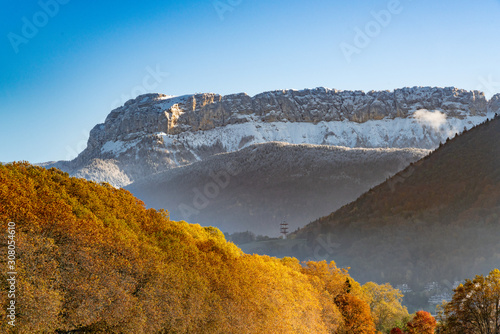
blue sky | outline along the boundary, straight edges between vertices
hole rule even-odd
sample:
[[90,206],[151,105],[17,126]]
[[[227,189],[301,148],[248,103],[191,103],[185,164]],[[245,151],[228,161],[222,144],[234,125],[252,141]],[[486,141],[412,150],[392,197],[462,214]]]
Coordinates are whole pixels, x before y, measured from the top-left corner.
[[174,95],[207,92],[225,94],[243,92],[254,95],[265,90],[314,88],[319,86],[347,90],[372,90],[393,89],[408,86],[455,86],[460,88],[484,90],[487,96],[500,92],[500,0],[475,2],[460,0],[448,1],[412,0],[332,1],[265,0],[135,1],[95,1],[71,0],[11,1],[3,0],[0,22],[0,161],[26,160],[33,162],[70,159],[85,148],[89,132],[94,125],[103,121],[111,109],[143,92],[156,92]]

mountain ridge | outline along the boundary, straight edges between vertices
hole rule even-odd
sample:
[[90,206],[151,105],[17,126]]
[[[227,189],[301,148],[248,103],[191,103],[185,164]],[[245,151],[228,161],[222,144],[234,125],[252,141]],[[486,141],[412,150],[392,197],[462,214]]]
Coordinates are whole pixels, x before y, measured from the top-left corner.
[[[414,147],[433,149],[453,134],[480,122],[489,114],[500,109],[500,93],[488,101],[482,92],[461,90],[456,88],[414,87],[385,91],[342,91],[323,88],[264,92],[251,97],[243,93],[223,96],[211,93],[188,95],[173,97],[161,94],[147,94],[128,101],[122,106],[111,111],[104,123],[96,125],[90,133],[87,148],[73,160],[46,163],[41,165],[48,167],[57,167],[75,176],[111,183],[116,186],[124,186],[147,175],[199,161],[214,154],[235,151],[256,143],[279,141],[297,144],[333,145],[355,147]],[[438,111],[447,122],[434,126],[416,118],[415,111],[421,110]]]

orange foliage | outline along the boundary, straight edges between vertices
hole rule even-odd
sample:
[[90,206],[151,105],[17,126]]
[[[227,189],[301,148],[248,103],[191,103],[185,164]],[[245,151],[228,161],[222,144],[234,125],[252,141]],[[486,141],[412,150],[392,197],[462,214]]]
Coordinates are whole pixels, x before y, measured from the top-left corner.
[[[169,220],[168,212],[149,209],[126,190],[70,177],[57,169],[47,170],[24,163],[0,164],[0,221],[5,228],[8,221],[16,222],[17,267],[19,282],[18,311],[16,333],[27,333],[66,331],[120,333],[325,333],[340,331],[347,333],[374,333],[373,321],[359,285],[333,263],[310,262],[303,266],[294,258],[277,259],[265,256],[243,254],[234,244],[228,243],[218,229]],[[8,332],[9,328],[2,313],[0,332]],[[6,275],[4,270],[0,275],[1,285],[5,290]],[[3,313],[7,302],[3,295],[0,301]],[[0,249],[6,249],[6,240],[2,238]],[[351,288],[346,292],[346,280],[350,282]]]
[[423,311],[417,311],[413,319],[407,324],[408,332],[410,334],[433,334],[436,327],[436,321],[429,312]]
[[349,293],[341,295],[337,300],[336,303],[340,309],[345,321],[343,333],[356,334],[371,334],[376,332],[375,325],[371,317],[370,309],[366,302],[363,301],[359,298]]

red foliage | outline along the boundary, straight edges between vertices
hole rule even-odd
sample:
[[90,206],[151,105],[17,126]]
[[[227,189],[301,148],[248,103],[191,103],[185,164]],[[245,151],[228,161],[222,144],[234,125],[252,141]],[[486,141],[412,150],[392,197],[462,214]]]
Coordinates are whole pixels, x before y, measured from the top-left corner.
[[390,331],[390,334],[404,334],[404,332],[399,328],[396,327],[394,328]]

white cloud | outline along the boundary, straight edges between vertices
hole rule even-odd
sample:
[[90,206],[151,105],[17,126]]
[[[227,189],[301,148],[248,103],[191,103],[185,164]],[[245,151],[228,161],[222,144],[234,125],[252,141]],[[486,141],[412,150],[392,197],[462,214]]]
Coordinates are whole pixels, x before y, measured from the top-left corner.
[[440,128],[440,127],[446,124],[446,114],[436,110],[435,111],[431,111],[424,109],[420,109],[415,112],[413,116],[421,125],[426,125],[433,128],[437,132]]

